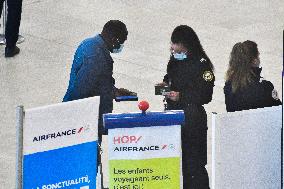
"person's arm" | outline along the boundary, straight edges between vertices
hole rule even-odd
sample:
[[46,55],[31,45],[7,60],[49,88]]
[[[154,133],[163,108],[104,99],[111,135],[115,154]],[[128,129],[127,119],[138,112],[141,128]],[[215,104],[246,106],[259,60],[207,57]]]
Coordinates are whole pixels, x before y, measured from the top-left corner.
[[275,106],[282,105],[282,103],[280,99],[279,98],[278,93],[271,82],[269,81],[263,80],[261,83],[261,84],[264,88],[264,93],[265,93],[264,95],[265,107]]
[[[110,90],[113,91],[113,86],[112,69],[109,62],[105,59],[105,56],[101,53],[97,52],[95,55],[86,57],[87,56],[84,56],[83,61],[83,63],[80,69],[77,74],[77,79],[74,85],[73,99],[80,99],[89,97],[102,95],[106,93],[110,94],[109,93]],[[110,95],[114,94],[112,92],[111,91]],[[104,88],[107,87],[107,90]]]
[[171,60],[170,60],[167,65],[167,74],[164,75],[163,82],[164,83],[167,85],[170,85],[170,78],[168,73],[172,68]]
[[102,74],[98,76],[98,87],[97,87],[100,92],[100,104],[101,102],[100,109],[100,113],[102,114],[107,113],[111,113],[113,109],[113,105],[114,93],[112,79],[111,75],[103,74]]
[[225,97],[225,101],[226,109],[227,112],[231,112],[236,111],[235,108],[236,110],[235,106],[234,102],[235,102],[232,98],[232,93],[231,84],[228,82],[226,82],[224,87],[223,89]]
[[203,105],[209,103],[212,99],[215,77],[211,69],[204,69],[201,71],[199,71],[197,77],[196,75],[196,80],[197,81],[188,83],[182,91],[180,91],[179,96],[179,101],[183,104],[190,104],[190,103]]
[[77,49],[74,55],[72,66],[70,74],[69,84],[65,95],[63,99],[63,102],[66,102],[72,100],[71,96],[73,92],[73,86],[77,76],[77,74],[81,67],[83,63],[83,54],[82,50],[83,50],[81,46],[83,45],[80,45]]
[[163,79],[163,83],[167,84],[168,86],[169,84],[169,78],[168,74],[166,74]]

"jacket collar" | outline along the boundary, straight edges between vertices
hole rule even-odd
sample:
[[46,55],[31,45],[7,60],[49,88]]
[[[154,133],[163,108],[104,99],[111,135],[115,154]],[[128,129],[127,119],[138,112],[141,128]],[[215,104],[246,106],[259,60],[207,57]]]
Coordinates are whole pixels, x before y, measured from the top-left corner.
[[110,54],[110,52],[104,40],[100,34],[98,34],[94,37],[97,42],[98,46],[103,49],[105,53],[112,63],[114,62]]
[[100,47],[104,48],[105,50],[109,51],[106,44],[104,40],[100,34],[97,34],[95,37],[95,41],[96,39]]
[[262,79],[261,74],[262,68],[260,67],[252,67],[252,71],[254,74],[254,76],[257,81],[260,80],[261,77]]

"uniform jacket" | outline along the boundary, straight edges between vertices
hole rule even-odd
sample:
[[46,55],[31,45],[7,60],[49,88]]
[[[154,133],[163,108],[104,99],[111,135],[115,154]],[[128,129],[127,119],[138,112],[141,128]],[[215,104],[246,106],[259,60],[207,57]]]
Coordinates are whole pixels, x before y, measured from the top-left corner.
[[211,69],[208,61],[204,58],[199,58],[189,57],[184,60],[180,61],[174,59],[172,55],[167,66],[167,73],[164,77],[164,81],[170,86],[171,91],[180,92],[180,97],[178,102],[171,101],[169,98],[167,101],[168,105],[168,109],[185,109],[189,104],[198,105],[203,105],[209,103],[212,99],[213,90],[215,78],[212,69]]
[[97,36],[84,40],[79,46],[76,51],[74,58],[70,75],[69,85],[66,93],[64,97],[63,102],[69,101],[96,96],[100,96],[100,116],[104,113],[108,113],[112,112],[113,106],[113,97],[114,79],[112,78],[113,70],[113,60],[110,55],[110,52],[107,47],[103,39],[99,34]]
[[261,76],[260,76],[262,68],[252,68],[255,75],[252,82],[248,84],[248,86],[241,90],[237,90],[234,94],[232,91],[232,86],[230,81],[225,82],[224,90],[226,107],[226,111],[231,112],[259,108],[268,107],[280,105],[282,104],[280,100],[278,98],[277,92],[274,88],[273,84],[269,81],[265,80],[262,80]]

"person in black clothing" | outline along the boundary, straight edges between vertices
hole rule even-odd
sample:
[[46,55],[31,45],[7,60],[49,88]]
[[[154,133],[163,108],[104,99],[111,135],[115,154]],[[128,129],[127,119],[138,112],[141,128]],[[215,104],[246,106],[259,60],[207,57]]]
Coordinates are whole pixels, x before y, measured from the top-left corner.
[[231,112],[252,109],[275,106],[282,104],[278,96],[277,92],[274,88],[273,84],[269,81],[263,79],[260,75],[262,70],[259,66],[260,64],[259,53],[256,42],[246,40],[248,41],[236,43],[232,50],[228,70],[226,74],[226,81],[224,89],[226,108],[227,112]]
[[210,60],[204,51],[196,34],[191,27],[184,25],[180,25],[174,29],[171,38],[171,55],[167,67],[167,73],[164,77],[163,83],[157,85],[169,85],[171,92],[166,96],[167,100],[167,110],[184,110],[185,114],[185,123],[182,127],[182,151],[183,185],[184,189],[209,189],[209,180],[207,171],[205,167],[207,163],[207,115],[203,105],[209,103],[212,99],[213,90],[215,78],[213,72],[213,66]]
[[[22,6],[22,0],[6,0],[7,1],[8,11],[6,27],[5,36],[6,40],[5,57],[12,57],[19,53],[20,51],[20,49],[16,46],[16,42],[18,41],[19,30],[21,18]],[[4,0],[0,0],[0,18],[3,8]]]

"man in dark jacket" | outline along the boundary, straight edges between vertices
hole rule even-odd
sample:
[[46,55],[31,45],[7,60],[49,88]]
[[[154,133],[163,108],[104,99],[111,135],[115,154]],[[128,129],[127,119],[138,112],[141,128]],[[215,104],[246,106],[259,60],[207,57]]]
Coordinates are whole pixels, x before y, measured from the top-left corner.
[[102,115],[106,113],[111,113],[113,109],[113,103],[114,93],[118,93],[124,89],[117,89],[114,87],[115,81],[112,76],[113,74],[113,60],[110,53],[118,53],[123,49],[123,44],[127,39],[128,32],[125,24],[117,20],[109,20],[104,26],[101,34],[95,36],[84,40],[77,49],[75,54],[71,71],[69,85],[66,93],[62,101],[65,102],[95,96],[100,96],[99,119],[99,140],[101,140],[102,134],[107,134],[103,127]]

